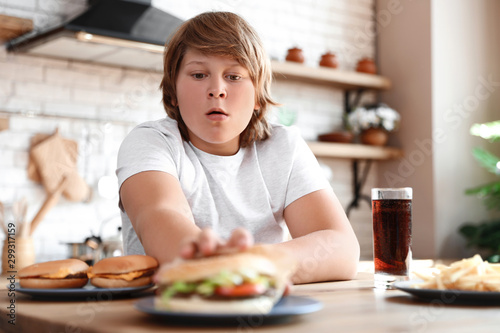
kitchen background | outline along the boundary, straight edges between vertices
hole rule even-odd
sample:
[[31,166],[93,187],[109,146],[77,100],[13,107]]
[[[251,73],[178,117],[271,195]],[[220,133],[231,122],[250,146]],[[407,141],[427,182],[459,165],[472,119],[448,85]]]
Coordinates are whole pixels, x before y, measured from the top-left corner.
[[[398,133],[391,134],[390,145],[404,148],[406,157],[399,161],[373,163],[363,191],[367,195],[371,187],[388,185],[388,174],[398,175],[401,182],[389,185],[414,186],[416,198],[414,202],[414,253],[416,257],[464,256],[463,242],[456,233],[457,226],[471,216],[478,221],[487,214],[475,198],[464,199],[463,189],[487,180],[470,155],[471,146],[482,143],[469,138],[468,129],[472,122],[498,119],[498,83],[492,83],[491,96],[461,114],[459,123],[443,120],[441,114],[474,93],[479,78],[500,82],[500,67],[492,64],[499,58],[498,37],[499,26],[492,18],[500,9],[496,1],[461,2],[457,7],[453,1],[369,0],[275,0],[157,1],[153,5],[184,20],[206,10],[224,10],[236,12],[249,21],[259,33],[271,58],[283,62],[288,49],[296,46],[303,49],[307,66],[316,67],[323,53],[330,51],[337,55],[340,70],[353,71],[358,60],[364,57],[377,58],[380,73],[392,80],[393,88],[380,96],[402,114],[402,124]],[[120,224],[115,176],[116,154],[122,139],[138,122],[165,117],[158,88],[161,77],[161,66],[142,70],[12,53],[0,46],[0,142],[0,199],[10,210],[14,202],[25,197],[28,203],[27,220],[35,215],[46,196],[43,187],[28,177],[30,141],[37,133],[52,134],[57,128],[61,136],[78,142],[77,171],[94,192],[89,202],[73,202],[63,197],[46,216],[33,235],[37,262],[67,257],[67,242],[81,242],[92,234],[107,238],[115,237]],[[320,85],[279,80],[273,86],[273,96],[284,106],[273,111],[276,120],[283,113],[292,114],[305,139],[314,141],[319,134],[342,129],[343,91]],[[0,0],[0,14],[33,19],[35,28],[41,30],[66,21],[84,11],[88,6],[86,0]],[[321,164],[345,208],[353,198],[351,159],[323,159]],[[370,206],[362,201],[360,206],[351,212],[350,219],[360,241],[362,258],[371,260],[372,252]],[[451,140],[438,141],[436,130],[443,130]],[[374,93],[363,95],[363,103],[378,99]],[[472,63],[477,64],[465,73],[456,70],[459,65],[466,69]]]
[[[141,70],[10,53],[1,48],[0,53],[0,109],[2,118],[8,119],[8,128],[0,132],[0,200],[8,205],[25,196],[29,204],[27,215],[29,219],[34,216],[46,197],[43,186],[28,179],[27,170],[31,137],[38,133],[52,134],[57,127],[61,136],[78,142],[78,172],[94,191],[90,202],[72,202],[63,197],[48,213],[33,235],[37,261],[60,259],[67,255],[66,242],[81,242],[92,234],[107,238],[115,236],[120,223],[114,175],[117,151],[123,138],[138,122],[165,117],[158,88],[161,77],[161,66],[154,70]],[[273,59],[284,60],[288,49],[297,46],[303,49],[307,65],[317,66],[322,54],[330,50],[338,55],[339,69],[354,70],[357,61],[364,56],[375,57],[375,40],[371,37],[361,44],[356,42],[357,33],[373,26],[373,1],[300,1],[229,1],[154,1],[153,5],[184,20],[206,10],[228,10],[241,14],[254,26],[262,38],[268,52]],[[321,86],[280,81],[273,86],[273,96],[283,104],[285,112],[296,113],[295,125],[299,127],[306,139],[315,140],[318,134],[341,128],[343,107],[343,91]],[[0,1],[0,14],[34,19],[35,29],[41,29],[61,23],[85,10],[87,6],[86,0],[23,0],[14,2]],[[349,160],[321,160],[344,207],[352,200],[351,177],[351,165]],[[351,214],[352,223],[363,245],[363,257],[371,257],[370,209],[365,204]],[[367,189],[373,184],[373,179],[368,179]]]

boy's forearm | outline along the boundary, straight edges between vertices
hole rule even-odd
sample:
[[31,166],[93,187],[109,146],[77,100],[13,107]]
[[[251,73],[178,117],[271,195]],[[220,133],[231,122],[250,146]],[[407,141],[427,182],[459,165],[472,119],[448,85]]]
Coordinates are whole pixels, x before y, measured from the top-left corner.
[[274,245],[276,246],[283,247],[290,251],[298,261],[298,268],[292,279],[295,284],[323,281],[342,280],[347,280],[355,277],[359,260],[359,245],[355,235],[348,234],[333,230],[320,230],[304,236],[296,238],[287,242]]
[[160,263],[169,262],[179,256],[179,252],[182,241],[188,238],[194,238],[200,231],[199,227],[183,215],[171,210],[157,210],[142,213],[134,224],[134,228],[144,248],[146,254],[150,255],[156,258]]

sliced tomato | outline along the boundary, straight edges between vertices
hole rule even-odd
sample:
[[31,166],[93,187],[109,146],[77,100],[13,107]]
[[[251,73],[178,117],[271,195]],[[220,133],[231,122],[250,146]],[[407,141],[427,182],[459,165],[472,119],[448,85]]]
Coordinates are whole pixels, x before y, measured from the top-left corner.
[[266,289],[265,285],[261,284],[243,283],[244,284],[233,286],[220,286],[215,289],[215,294],[217,295],[229,297],[244,297],[251,296],[260,295],[265,293]]

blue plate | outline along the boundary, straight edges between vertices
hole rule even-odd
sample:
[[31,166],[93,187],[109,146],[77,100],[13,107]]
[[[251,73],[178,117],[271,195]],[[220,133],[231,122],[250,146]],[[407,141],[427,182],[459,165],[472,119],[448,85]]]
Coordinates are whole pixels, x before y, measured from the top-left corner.
[[423,282],[420,280],[416,280],[412,281],[401,281],[395,282],[393,286],[398,289],[406,292],[414,296],[427,300],[438,301],[443,304],[450,304],[463,302],[480,304],[483,303],[488,305],[492,303],[500,303],[500,292],[484,291],[449,290],[433,289],[426,289],[413,287],[416,283]]
[[235,324],[241,327],[254,327],[266,324],[279,323],[290,320],[294,316],[306,314],[321,310],[323,306],[321,302],[307,297],[289,295],[281,299],[273,308],[270,313],[264,315],[258,314],[216,314],[189,312],[178,312],[161,309],[156,309],[154,305],[154,296],[143,298],[138,301],[134,304],[135,308],[140,311],[157,317],[165,320],[169,323],[177,324],[200,325],[212,324],[225,325],[231,325]]
[[46,289],[26,288],[20,287],[19,283],[16,283],[16,291],[28,295],[39,298],[64,298],[68,299],[75,298],[83,298],[87,297],[96,300],[110,300],[117,296],[122,297],[129,296],[133,294],[150,288],[154,286],[153,284],[138,287],[118,288],[99,288],[94,286],[89,283],[81,288],[66,288]]

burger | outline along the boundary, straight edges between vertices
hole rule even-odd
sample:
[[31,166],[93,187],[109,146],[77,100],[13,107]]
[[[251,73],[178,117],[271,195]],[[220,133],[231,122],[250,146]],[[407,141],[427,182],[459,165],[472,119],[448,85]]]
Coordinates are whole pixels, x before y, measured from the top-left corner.
[[100,260],[89,269],[88,274],[92,285],[103,288],[117,288],[136,287],[148,285],[152,283],[152,278],[159,265],[157,260],[151,256],[143,255],[126,255],[128,256],[111,257]]
[[38,288],[42,289],[63,288],[80,288],[87,284],[88,280],[87,273],[89,267],[84,261],[77,259],[67,259],[63,260],[57,260],[34,264],[20,269],[18,273],[21,288]]
[[186,260],[178,260],[162,266],[154,278],[158,286],[155,301],[155,308],[177,312],[216,313],[221,314],[268,314],[283,294],[295,267],[295,262],[286,255],[281,256],[273,255],[263,247],[258,246],[247,251]]

